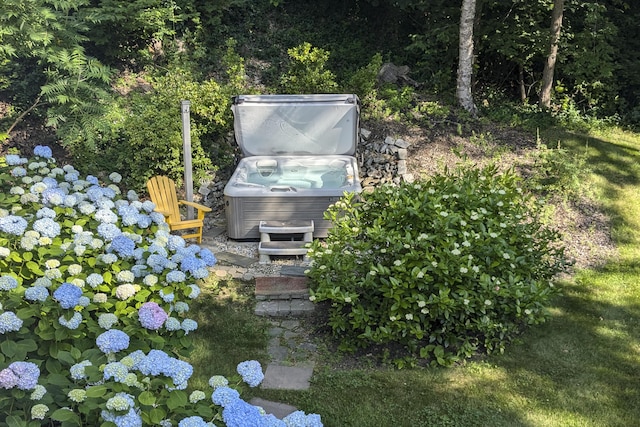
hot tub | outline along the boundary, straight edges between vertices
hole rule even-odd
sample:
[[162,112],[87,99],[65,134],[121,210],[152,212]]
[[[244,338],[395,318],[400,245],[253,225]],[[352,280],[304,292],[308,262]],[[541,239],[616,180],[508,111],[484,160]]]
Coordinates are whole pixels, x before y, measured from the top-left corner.
[[235,97],[233,105],[235,136],[245,156],[240,161],[224,190],[225,208],[228,236],[233,239],[259,239],[258,224],[262,221],[314,220],[314,237],[326,237],[331,222],[324,219],[324,213],[329,205],[337,201],[347,192],[362,192],[358,172],[358,166],[354,155],[359,133],[359,115],[358,100],[355,95],[250,95]]

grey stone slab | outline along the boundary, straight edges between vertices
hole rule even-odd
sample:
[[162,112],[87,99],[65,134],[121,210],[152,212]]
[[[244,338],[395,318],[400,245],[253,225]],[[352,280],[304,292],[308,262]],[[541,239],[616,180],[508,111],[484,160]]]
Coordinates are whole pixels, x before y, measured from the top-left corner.
[[248,267],[258,261],[257,259],[243,256],[229,252],[224,251],[222,252],[215,253],[216,259],[217,257],[218,262],[234,265],[238,265],[244,267]]
[[278,316],[278,301],[258,301],[254,313],[259,316]]
[[308,267],[300,266],[287,265],[283,265],[281,269],[280,274],[284,276],[304,277],[306,276],[304,272]]
[[315,304],[308,300],[292,300],[290,303],[290,314],[296,316],[304,315],[313,313],[315,309]]
[[266,370],[264,379],[260,388],[267,389],[292,390],[307,390],[310,386],[310,382],[313,372],[313,367],[282,366],[274,364],[269,364]]
[[274,415],[276,418],[281,419],[294,412],[298,410],[296,407],[282,403],[270,401],[264,399],[258,398],[254,398],[249,401],[250,404],[263,408],[266,413]]

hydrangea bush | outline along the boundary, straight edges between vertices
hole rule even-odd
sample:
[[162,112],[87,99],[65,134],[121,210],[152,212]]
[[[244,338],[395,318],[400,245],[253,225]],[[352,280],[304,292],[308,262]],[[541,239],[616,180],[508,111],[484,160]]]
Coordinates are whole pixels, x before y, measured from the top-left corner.
[[482,169],[462,165],[458,170],[397,186],[386,185],[359,196],[349,195],[329,208],[326,216],[334,223],[326,240],[313,242],[309,253],[312,263],[307,273],[312,282],[312,300],[329,302],[329,324],[345,350],[372,345],[400,344],[410,356],[397,359],[399,365],[420,357],[435,364],[447,365],[481,351],[503,351],[506,345],[523,327],[544,321],[550,298],[557,293],[551,279],[567,266],[563,248],[558,244],[560,235],[539,218],[540,205],[521,190],[518,177],[513,172],[499,173],[493,165]]
[[[245,402],[225,377],[211,377],[211,390],[186,392],[194,368],[184,360],[192,348],[192,335],[198,324],[189,317],[189,302],[200,294],[198,280],[206,278],[217,259],[209,249],[187,244],[180,236],[171,235],[162,215],[154,211],[153,202],[139,201],[135,192],[122,193],[117,185],[122,177],[112,172],[106,184],[91,176],[81,178],[79,172],[69,165],[58,167],[49,147],[37,146],[30,160],[13,153],[0,160],[0,380],[0,425],[33,427],[43,425],[78,426],[115,425],[119,427],[150,425],[190,427],[219,425],[236,426],[321,426],[319,415],[296,413],[280,420]],[[238,388],[243,380],[250,387],[256,387],[263,379],[262,368],[256,360],[238,364]]]

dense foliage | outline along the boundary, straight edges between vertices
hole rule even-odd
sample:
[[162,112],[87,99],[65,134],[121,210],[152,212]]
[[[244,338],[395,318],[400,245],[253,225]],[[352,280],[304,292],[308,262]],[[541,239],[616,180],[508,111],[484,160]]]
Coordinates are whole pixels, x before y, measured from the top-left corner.
[[412,355],[442,366],[469,357],[479,351],[500,352],[525,326],[543,322],[547,314],[545,310],[556,291],[552,283],[553,276],[566,266],[563,248],[558,245],[559,234],[543,224],[539,216],[539,206],[519,188],[519,179],[512,173],[497,173],[495,166],[482,169],[464,167],[459,170],[399,186],[384,186],[358,197],[350,195],[330,207],[326,216],[334,222],[326,241],[314,241],[310,253],[312,264],[308,272],[313,284],[312,298],[318,302],[329,301],[329,324],[345,350],[380,344],[399,344]]
[[0,426],[35,426],[55,424],[61,426],[102,426],[133,427],[145,425],[206,427],[223,421],[228,426],[252,424],[257,426],[322,425],[318,415],[295,412],[281,421],[242,400],[237,389],[242,382],[254,388],[265,378],[258,361],[241,362],[237,367],[238,378],[211,377],[209,390],[186,390],[194,368],[184,360],[192,350],[192,338],[199,325],[189,315],[189,303],[200,295],[199,281],[207,277],[217,258],[208,249],[186,243],[182,237],[170,234],[162,214],[155,212],[153,202],[139,201],[134,191],[122,195],[117,185],[122,179],[118,173],[109,174],[109,185],[90,175],[83,179],[73,166],[57,167],[49,147],[38,145],[30,159],[13,153],[0,160],[0,353]]

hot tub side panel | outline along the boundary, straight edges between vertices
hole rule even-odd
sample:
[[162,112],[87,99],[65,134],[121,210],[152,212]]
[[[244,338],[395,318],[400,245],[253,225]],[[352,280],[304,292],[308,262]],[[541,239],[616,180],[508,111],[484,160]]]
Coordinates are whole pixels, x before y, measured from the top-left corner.
[[269,197],[253,197],[224,195],[227,230],[229,238],[238,240],[245,239],[259,239],[259,222],[263,220],[285,221],[294,220],[314,220],[314,237],[327,238],[328,230],[333,224],[322,217],[329,206],[339,200],[342,196],[281,197],[277,196]]

